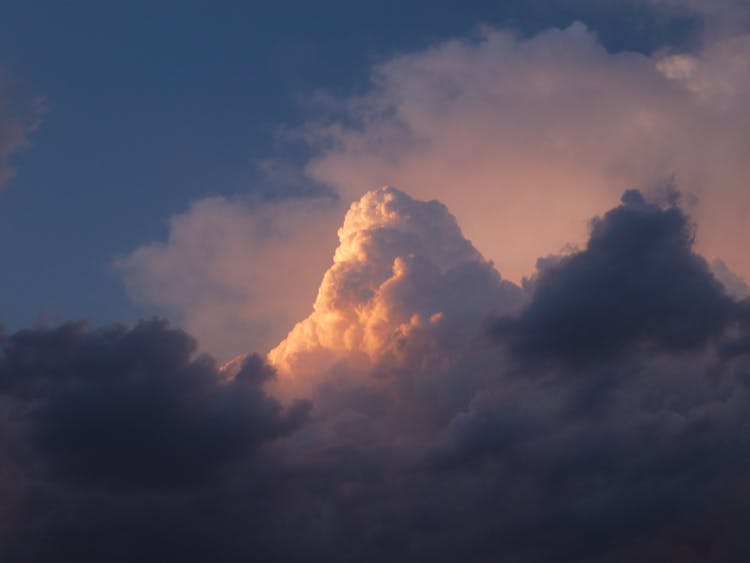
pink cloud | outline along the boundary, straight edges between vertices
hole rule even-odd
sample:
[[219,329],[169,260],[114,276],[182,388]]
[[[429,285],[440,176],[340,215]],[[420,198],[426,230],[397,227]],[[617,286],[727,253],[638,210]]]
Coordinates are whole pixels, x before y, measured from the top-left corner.
[[310,127],[309,141],[322,149],[307,167],[310,175],[354,199],[376,184],[394,184],[421,198],[439,198],[455,213],[469,239],[509,277],[518,280],[534,271],[535,258],[584,241],[588,218],[612,205],[625,188],[649,189],[674,181],[680,189],[695,196],[699,249],[711,257],[719,256],[745,278],[750,277],[750,263],[744,243],[749,237],[747,218],[750,213],[750,163],[744,155],[750,143],[750,118],[743,102],[750,97],[750,36],[737,36],[712,43],[698,53],[643,55],[629,52],[609,53],[586,27],[577,23],[564,30],[550,30],[527,40],[502,30],[487,29],[476,39],[452,40],[418,52],[395,57],[373,69],[371,92],[340,104],[347,117]]
[[335,247],[335,230],[329,227],[340,219],[336,205],[328,201],[287,201],[275,203],[260,203],[216,197],[197,201],[187,212],[171,217],[169,238],[166,242],[149,244],[116,261],[115,266],[124,279],[129,294],[146,308],[170,314],[197,337],[203,349],[224,359],[248,350],[266,350],[279,341],[301,316],[310,309],[318,283]]

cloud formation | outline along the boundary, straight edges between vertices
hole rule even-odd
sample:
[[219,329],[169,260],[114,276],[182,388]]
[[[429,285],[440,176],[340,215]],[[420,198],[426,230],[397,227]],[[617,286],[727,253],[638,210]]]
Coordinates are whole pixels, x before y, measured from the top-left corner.
[[356,199],[373,185],[409,186],[416,197],[440,199],[453,211],[476,247],[500,267],[505,276],[517,281],[533,272],[535,258],[570,243],[585,243],[587,219],[611,207],[625,189],[659,190],[674,183],[694,198],[693,217],[700,226],[698,248],[710,258],[720,257],[743,278],[750,278],[750,267],[743,243],[749,236],[745,219],[750,208],[746,147],[750,145],[748,115],[743,104],[750,94],[750,35],[714,36],[695,52],[660,52],[649,55],[632,52],[608,52],[597,40],[595,33],[578,22],[565,29],[550,29],[530,38],[490,27],[474,38],[445,41],[424,50],[394,57],[373,68],[370,91],[359,97],[329,103],[335,110],[328,119],[312,123],[307,132],[309,142],[318,152],[308,166],[309,175]]
[[[619,205],[591,223],[590,239],[584,249],[540,262],[540,271],[521,291],[494,277],[494,283],[476,284],[471,276],[431,303],[432,289],[445,281],[437,267],[430,275],[399,278],[398,258],[388,254],[391,242],[407,235],[397,231],[402,218],[423,206],[389,188],[368,194],[349,211],[336,260],[323,282],[339,289],[343,299],[331,307],[320,306],[275,352],[283,358],[297,338],[307,345],[291,365],[280,364],[280,390],[296,368],[308,378],[307,392],[314,402],[312,422],[291,441],[325,450],[328,470],[361,464],[368,469],[331,508],[340,520],[371,531],[342,558],[366,551],[375,560],[568,561],[689,560],[730,561],[749,547],[738,538],[734,517],[748,511],[744,483],[748,463],[746,375],[750,358],[750,303],[732,300],[693,247],[694,228],[674,197],[655,203],[636,191],[625,192]],[[386,325],[399,346],[369,348],[363,358],[358,338],[347,348],[337,339],[309,339],[321,322],[353,310],[362,314],[330,329],[341,338],[359,332],[377,303],[379,309],[410,312],[423,303],[454,312],[477,300],[491,316],[492,295],[504,295],[493,322],[480,314],[454,315],[404,331],[398,320]],[[416,256],[433,256],[447,217],[436,207],[429,222],[411,221],[408,225],[423,232]],[[710,505],[715,507],[711,519],[726,522],[715,528],[701,518]],[[478,264],[474,249],[459,253],[463,264]],[[393,276],[400,280],[400,292],[383,291]],[[367,256],[386,267],[368,269]],[[334,362],[322,352],[336,352]]]
[[[750,372],[750,304],[747,286],[748,159],[749,36],[711,33],[695,53],[608,53],[582,24],[527,37],[489,28],[472,40],[454,40],[385,61],[374,70],[371,91],[332,106],[339,114],[305,129],[315,155],[307,172],[351,201],[335,252],[331,226],[342,215],[335,205],[315,210],[312,198],[264,205],[210,198],[172,220],[169,241],[140,249],[120,262],[133,295],[173,312],[197,333],[203,347],[225,356],[254,345],[271,351],[265,361],[251,353],[219,369],[186,334],[158,322],[96,330],[77,324],[2,336],[0,360],[0,406],[7,422],[0,435],[6,466],[0,474],[0,558],[14,561],[76,560],[293,561],[589,561],[739,561],[750,551],[744,524],[750,514],[748,376]],[[672,1],[723,21],[732,5]],[[390,187],[368,192],[372,185],[409,186],[412,196]]]
[[274,202],[257,202],[217,197],[196,201],[189,210],[170,219],[168,241],[143,246],[114,262],[131,297],[145,308],[169,315],[197,337],[202,349],[224,359],[252,349],[266,351],[278,341],[310,307],[318,284],[335,246],[335,229],[330,226],[340,217],[337,202],[326,199],[293,199]]
[[[742,281],[750,278],[750,262],[743,242],[750,236],[745,218],[750,211],[749,167],[745,152],[750,143],[750,124],[744,101],[750,96],[750,36],[737,30],[707,33],[699,48],[690,52],[660,51],[652,54],[607,51],[593,31],[578,22],[565,29],[551,29],[527,38],[503,29],[486,28],[473,37],[440,42],[424,50],[394,56],[373,67],[370,87],[361,95],[338,100],[324,98],[319,116],[295,131],[309,143],[308,179],[331,188],[339,194],[341,206],[322,204],[313,197],[297,198],[287,203],[261,204],[214,198],[196,202],[190,210],[171,219],[169,240],[144,246],[119,263],[129,292],[140,304],[168,314],[197,336],[203,348],[225,359],[248,348],[268,350],[299,319],[309,314],[309,305],[335,245],[332,235],[347,205],[377,185],[408,186],[416,198],[442,200],[457,217],[475,248],[498,266],[504,278],[518,282],[534,273],[536,257],[586,243],[588,219],[615,205],[622,191],[636,187],[649,194],[667,193],[678,184],[699,230],[696,247],[711,261],[719,259]],[[731,3],[691,2],[657,2],[672,9],[700,14],[708,32],[719,19],[740,22],[741,12]],[[265,237],[262,227],[269,223],[280,236]]]
[[749,549],[743,524],[750,509],[749,448],[750,302],[731,298],[694,247],[694,227],[676,197],[654,200],[629,190],[618,205],[591,222],[588,244],[565,255],[542,258],[535,276],[520,287],[503,280],[463,235],[452,215],[437,201],[419,201],[391,187],[370,192],[351,207],[339,232],[340,245],[322,283],[315,308],[270,355],[270,364],[252,354],[221,371],[210,357],[197,355],[194,339],[159,320],[95,330],[81,323],[16,332],[0,338],[0,405],[5,421],[0,437],[4,463],[0,477],[0,556],[7,561],[257,560],[278,561],[735,561]]
[[646,201],[639,191],[629,191],[624,194],[621,205],[593,222],[589,240],[584,250],[565,257],[543,269],[534,282],[534,298],[521,317],[500,322],[496,329],[503,339],[510,341],[515,352],[537,361],[551,357],[574,361],[598,358],[613,358],[641,346],[678,351],[700,347],[723,330],[729,321],[734,305],[703,259],[692,251],[693,229],[680,209],[672,206],[665,209]]
[[143,321],[131,329],[119,326],[93,330],[84,323],[68,323],[57,328],[20,331],[0,339],[0,393],[4,423],[0,441],[4,462],[0,483],[2,535],[0,554],[5,561],[48,561],[52,560],[101,561],[159,560],[163,554],[189,561],[206,560],[206,542],[216,542],[224,524],[207,522],[201,512],[219,500],[218,484],[239,465],[261,466],[268,445],[299,427],[307,417],[308,406],[301,402],[285,410],[261,388],[274,373],[259,356],[249,356],[231,381],[221,377],[212,358],[195,355],[196,342],[184,332],[170,328],[163,320]]
[[[475,324],[491,311],[508,312],[518,307],[521,290],[515,285],[501,279],[493,265],[483,259],[461,232],[454,218],[441,203],[417,201],[397,189],[386,187],[368,193],[351,206],[338,233],[339,243],[331,266],[323,278],[312,314],[295,326],[286,339],[270,352],[269,359],[285,376],[298,378],[308,374],[315,376],[335,363],[338,358],[362,357],[369,365],[386,356],[404,354],[406,343],[425,331],[431,334],[428,339],[457,325]],[[453,339],[463,336],[454,332]]]

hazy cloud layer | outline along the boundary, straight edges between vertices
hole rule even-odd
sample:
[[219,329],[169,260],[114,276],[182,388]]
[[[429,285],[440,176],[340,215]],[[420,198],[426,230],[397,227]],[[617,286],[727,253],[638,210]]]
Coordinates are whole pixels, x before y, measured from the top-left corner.
[[265,352],[278,341],[310,307],[327,262],[331,259],[335,245],[335,223],[340,215],[337,202],[327,199],[294,199],[268,203],[218,198],[199,200],[187,211],[171,218],[169,237],[166,242],[147,245],[116,261],[115,266],[123,277],[129,294],[144,307],[168,314],[197,337],[202,348],[224,359],[251,349]]

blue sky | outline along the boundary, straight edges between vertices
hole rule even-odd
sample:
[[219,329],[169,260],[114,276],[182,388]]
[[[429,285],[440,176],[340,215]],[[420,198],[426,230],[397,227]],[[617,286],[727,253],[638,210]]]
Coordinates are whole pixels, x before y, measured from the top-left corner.
[[44,319],[51,321],[82,317],[102,322],[133,320],[140,313],[132,306],[110,266],[112,259],[148,241],[165,237],[167,217],[186,208],[191,200],[214,194],[236,194],[255,190],[267,195],[283,195],[283,186],[270,186],[258,175],[256,161],[279,157],[300,164],[306,152],[279,146],[275,134],[279,127],[295,125],[311,115],[305,100],[319,90],[341,96],[366,89],[371,65],[390,56],[470,33],[481,24],[512,27],[528,35],[550,26],[566,26],[575,20],[586,21],[610,50],[630,49],[648,52],[665,44],[689,45],[702,24],[691,14],[666,15],[628,2],[608,3],[607,10],[587,2],[349,2],[76,2],[10,1],[4,3],[0,20],[0,63],[23,84],[24,91],[44,97],[47,110],[30,146],[13,157],[17,174],[0,194],[0,307],[6,327],[19,327]]

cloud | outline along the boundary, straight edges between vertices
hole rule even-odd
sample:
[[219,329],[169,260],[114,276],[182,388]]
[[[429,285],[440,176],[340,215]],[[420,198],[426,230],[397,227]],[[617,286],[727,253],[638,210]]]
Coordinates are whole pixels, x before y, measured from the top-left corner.
[[680,351],[700,347],[727,327],[734,305],[703,259],[692,251],[693,230],[683,212],[673,205],[664,208],[646,201],[638,191],[628,191],[623,197],[621,205],[593,222],[589,240],[584,250],[562,258],[555,264],[541,271],[534,283],[533,300],[521,317],[498,322],[496,329],[503,338],[512,342],[515,352],[536,361],[550,357],[576,361],[610,357],[631,351],[635,345]]
[[324,277],[314,309],[270,355],[270,365],[253,355],[221,371],[208,356],[196,356],[192,338],[160,321],[98,329],[76,323],[3,335],[0,341],[0,451],[5,462],[0,473],[0,558],[11,561],[159,561],[498,561],[732,561],[749,549],[743,527],[750,504],[747,485],[749,435],[750,303],[730,298],[693,246],[693,227],[677,196],[656,200],[630,190],[617,206],[592,221],[587,245],[541,262],[539,271],[521,287],[505,281],[462,234],[448,208],[436,201],[421,201],[390,187],[367,193],[346,214],[333,262]]
[[470,241],[497,265],[502,274],[516,282],[533,272],[535,257],[560,250],[566,243],[584,244],[587,219],[610,208],[625,189],[657,190],[673,181],[696,200],[692,213],[700,228],[697,247],[710,258],[720,257],[743,278],[750,278],[750,264],[742,242],[749,236],[745,219],[750,208],[747,181],[750,171],[745,155],[750,127],[743,102],[750,94],[750,35],[734,35],[713,39],[695,52],[660,52],[648,55],[625,51],[608,52],[586,26],[576,23],[565,29],[551,29],[527,38],[508,31],[489,28],[473,38],[444,41],[427,49],[392,57],[373,68],[370,90],[360,96],[340,101],[328,118],[312,122],[305,134],[316,152],[308,166],[308,174],[354,200],[375,185],[408,186],[415,197],[440,199],[454,212]]
[[[747,496],[726,497],[744,489],[748,459],[744,453],[748,438],[740,428],[746,423],[749,303],[730,300],[703,260],[693,252],[690,224],[678,207],[647,202],[639,192],[626,192],[621,205],[594,221],[587,247],[543,268],[532,285],[530,300],[520,315],[495,321],[492,330],[495,340],[507,353],[502,389],[486,389],[451,422],[450,438],[432,452],[433,468],[450,475],[483,475],[482,467],[496,476],[493,504],[502,502],[514,516],[506,540],[511,554],[515,545],[531,560],[655,561],[664,559],[732,561],[748,547],[734,536],[737,532],[732,517],[747,510]],[[713,529],[700,514],[713,503],[725,524]],[[553,551],[541,547],[557,543],[566,547]],[[526,546],[516,540],[518,535],[529,538]]]
[[[230,522],[209,523],[200,514],[220,498],[218,487],[230,468],[246,464],[258,468],[266,457],[265,448],[302,425],[309,407],[301,402],[285,410],[261,388],[274,373],[260,357],[249,356],[234,379],[223,379],[211,357],[195,356],[196,342],[184,332],[169,327],[163,320],[142,321],[131,329],[121,326],[93,329],[84,323],[69,323],[56,328],[25,330],[3,337],[0,343],[0,394],[5,424],[1,441],[5,462],[0,481],[2,536],[0,555],[7,561],[42,561],[60,558],[81,561],[119,560],[157,561],[165,548],[175,557],[181,552],[188,561],[205,560],[204,544]],[[193,540],[181,535],[195,531]]]
[[[343,203],[352,200],[334,253],[333,227],[343,214],[338,206],[311,199],[261,203],[211,197],[172,219],[168,241],[143,247],[118,263],[131,293],[142,302],[171,312],[200,339],[201,347],[225,357],[254,348],[271,351],[266,362],[249,354],[220,369],[208,357],[196,357],[191,338],[160,323],[95,330],[76,324],[3,336],[0,360],[0,408],[8,424],[0,431],[0,450],[7,462],[0,475],[0,555],[5,559],[295,561],[737,561],[750,550],[743,525],[748,517],[750,325],[747,279],[748,139],[749,37],[726,32],[710,34],[695,52],[608,52],[584,25],[524,37],[494,29],[384,61],[373,70],[371,89],[362,96],[334,102],[332,118],[309,123],[303,132],[315,153],[307,169],[311,178],[337,189]],[[707,14],[714,7],[693,1],[680,4]]]
[[334,256],[333,264],[325,274],[311,315],[296,325],[284,341],[270,352],[269,358],[285,375],[299,377],[306,373],[317,375],[335,362],[337,357],[359,355],[372,361],[389,354],[402,354],[404,343],[423,331],[446,330],[452,325],[476,322],[492,310],[507,312],[519,306],[521,289],[513,284],[502,280],[491,263],[485,261],[462,234],[452,215],[437,201],[421,202],[392,187],[385,187],[368,193],[352,205],[339,232],[339,245]]
[[[729,561],[747,548],[730,518],[747,510],[748,498],[742,491],[748,463],[746,368],[750,359],[748,303],[730,299],[694,247],[694,227],[674,196],[653,202],[634,190],[624,193],[620,205],[592,221],[589,242],[580,250],[540,261],[541,269],[522,291],[495,277],[494,284],[476,284],[474,276],[445,293],[433,291],[448,277],[438,268],[418,267],[425,275],[399,277],[398,255],[435,256],[431,243],[447,239],[437,234],[392,246],[395,241],[411,240],[413,228],[430,235],[454,224],[438,206],[423,215],[429,207],[390,188],[368,193],[347,215],[336,260],[325,276],[320,295],[343,296],[327,307],[324,300],[270,356],[281,369],[276,389],[300,388],[295,376],[306,377],[305,391],[315,400],[312,421],[291,441],[320,448],[325,471],[347,484],[329,505],[337,524],[358,539],[341,553],[344,561],[366,551],[373,559],[558,561],[695,560]],[[377,347],[362,346],[372,311],[393,309],[404,316],[383,323],[394,340],[377,340]],[[450,310],[439,322],[403,325],[403,319],[426,303],[425,314]],[[708,505],[720,505],[713,517],[728,523],[711,528],[700,516]],[[463,266],[485,264],[473,248],[458,255]],[[399,292],[382,291],[395,277],[401,283]],[[464,299],[471,313],[455,318]],[[494,303],[496,321],[487,321]],[[321,329],[334,333],[314,339]],[[489,342],[476,337],[486,329]]]
[[201,348],[225,359],[251,349],[265,351],[278,341],[310,307],[318,284],[335,245],[335,229],[330,226],[338,220],[339,212],[336,202],[326,198],[304,198],[267,202],[260,202],[216,197],[196,201],[189,210],[170,219],[168,241],[143,246],[116,261],[115,265],[133,299],[145,307],[169,314],[198,338]]
[[252,453],[256,448],[294,428],[301,420],[302,411],[285,414],[277,403],[263,393],[262,386],[274,373],[258,356],[250,356],[232,380],[222,380],[211,357],[193,357],[196,342],[185,333],[171,328],[163,321],[143,321],[131,329],[120,326],[93,330],[83,323],[70,323],[57,328],[19,331],[2,340],[3,354],[0,364],[0,387],[5,398],[19,405],[25,421],[25,428],[32,451],[48,462],[51,476],[79,486],[121,490],[137,490],[199,485],[222,466]]

